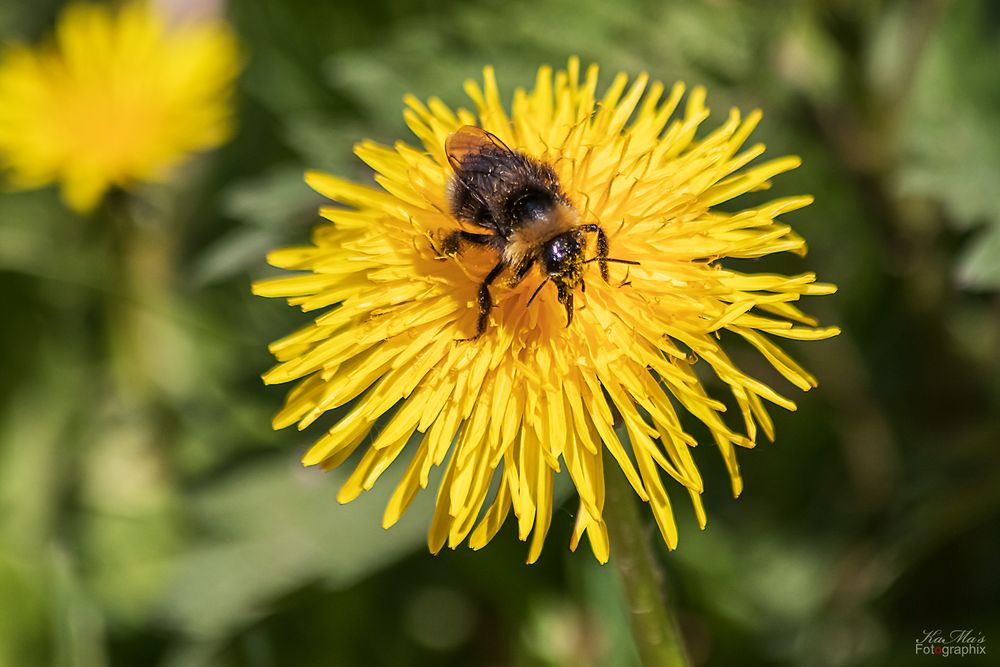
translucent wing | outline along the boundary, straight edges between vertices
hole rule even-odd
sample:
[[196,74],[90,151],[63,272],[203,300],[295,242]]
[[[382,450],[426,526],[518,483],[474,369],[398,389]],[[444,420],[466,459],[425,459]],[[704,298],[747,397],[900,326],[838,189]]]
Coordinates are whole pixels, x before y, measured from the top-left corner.
[[496,148],[511,153],[513,152],[498,138],[491,133],[477,126],[466,125],[449,135],[445,143],[445,147],[449,162],[453,168],[457,171],[467,155],[479,152],[486,148]]

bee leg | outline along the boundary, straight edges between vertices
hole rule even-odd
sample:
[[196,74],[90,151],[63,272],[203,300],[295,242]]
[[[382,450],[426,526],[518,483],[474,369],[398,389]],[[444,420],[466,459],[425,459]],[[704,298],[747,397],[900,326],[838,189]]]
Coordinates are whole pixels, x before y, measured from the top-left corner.
[[557,282],[558,298],[559,303],[563,304],[566,310],[567,318],[567,322],[566,326],[569,327],[573,318],[574,303],[573,290],[566,285],[565,283]]
[[505,262],[501,259],[486,276],[479,287],[478,296],[479,316],[477,322],[477,331],[475,335],[461,341],[472,341],[477,339],[485,332],[488,322],[490,312],[493,306],[493,304],[489,287],[503,271],[507,266]]
[[608,258],[609,254],[609,242],[606,234],[600,226],[596,224],[586,224],[580,226],[580,230],[597,233],[597,259],[599,266],[601,275],[605,282],[609,282]]
[[445,236],[442,242],[442,253],[446,256],[453,256],[459,253],[463,242],[475,245],[485,246],[492,245],[496,240],[494,236],[489,234],[478,234],[469,232],[462,230],[457,230],[449,233]]
[[534,257],[529,258],[524,260],[515,268],[514,273],[508,284],[511,287],[515,287],[523,280],[534,265],[535,261],[536,261]]

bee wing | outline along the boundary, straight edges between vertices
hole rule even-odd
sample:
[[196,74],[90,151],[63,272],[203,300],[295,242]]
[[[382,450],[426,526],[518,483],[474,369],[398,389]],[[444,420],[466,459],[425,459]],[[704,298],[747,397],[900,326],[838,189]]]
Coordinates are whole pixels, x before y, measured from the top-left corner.
[[450,165],[457,171],[465,157],[472,153],[478,152],[485,148],[492,147],[498,148],[508,152],[512,152],[500,139],[491,133],[477,126],[466,125],[449,135],[445,143],[446,152]]

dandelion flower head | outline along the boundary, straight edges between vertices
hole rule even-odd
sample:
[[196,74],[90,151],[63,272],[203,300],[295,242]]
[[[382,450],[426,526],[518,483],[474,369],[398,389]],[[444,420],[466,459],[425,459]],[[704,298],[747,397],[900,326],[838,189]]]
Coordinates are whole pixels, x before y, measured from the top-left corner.
[[135,0],[116,10],[106,5],[75,3],[63,10],[51,40],[36,48],[21,45],[7,47],[0,61],[0,161],[14,187],[31,188],[58,181],[66,204],[79,212],[93,209],[110,187],[132,188],[136,183],[162,180],[174,166],[194,152],[219,146],[231,133],[231,100],[233,83],[239,68],[238,50],[232,31],[221,22],[208,20],[171,25],[151,4]]
[[[279,363],[263,377],[267,383],[297,382],[273,426],[305,428],[333,409],[342,415],[304,456],[305,465],[340,466],[360,447],[363,453],[338,495],[346,503],[371,487],[397,458],[405,469],[383,515],[385,528],[397,521],[438,465],[444,465],[428,540],[432,552],[467,541],[474,549],[486,545],[513,510],[520,539],[530,540],[528,562],[538,559],[552,517],[554,475],[568,473],[580,498],[571,548],[586,534],[596,558],[606,562],[611,548],[603,515],[605,475],[624,475],[637,495],[649,504],[666,545],[674,549],[678,538],[669,491],[684,491],[704,528],[703,481],[690,450],[699,444],[689,431],[691,420],[701,421],[726,463],[736,496],[742,487],[735,450],[754,446],[760,433],[773,440],[773,425],[764,402],[795,410],[795,403],[738,367],[722,347],[727,338],[742,338],[793,385],[807,391],[816,381],[773,342],[777,338],[816,340],[837,334],[836,327],[822,328],[795,305],[801,296],[835,292],[811,273],[792,276],[746,273],[725,267],[726,258],[756,258],[780,252],[806,253],[804,240],[776,217],[810,204],[809,196],[782,197],[740,212],[722,212],[716,206],[769,185],[771,178],[800,164],[795,156],[750,164],[765,151],[762,145],[743,146],[761,116],[732,111],[720,126],[699,138],[699,129],[709,116],[704,89],[672,86],[619,74],[598,98],[598,69],[572,59],[564,72],[541,67],[532,90],[516,89],[508,114],[491,68],[484,70],[484,83],[465,82],[475,110],[453,110],[437,99],[406,98],[405,120],[421,143],[386,146],[363,140],[355,153],[375,171],[376,188],[315,171],[306,174],[308,185],[338,204],[324,207],[310,244],[277,250],[267,258],[272,265],[300,273],[256,282],[254,292],[320,313],[311,324],[270,346]],[[528,301],[544,278],[537,269],[515,287],[500,279],[491,290],[494,304],[485,333],[475,340],[478,286],[496,262],[496,253],[475,247],[443,260],[436,248],[441,234],[461,227],[449,210],[448,184],[454,173],[444,149],[449,135],[464,125],[481,126],[509,147],[551,165],[583,224],[600,224],[607,232],[612,256],[638,262],[633,266],[615,264],[606,283],[593,262],[585,266],[586,289],[576,291],[576,312],[570,326],[552,285]],[[703,376],[728,393],[730,407],[707,392]]]

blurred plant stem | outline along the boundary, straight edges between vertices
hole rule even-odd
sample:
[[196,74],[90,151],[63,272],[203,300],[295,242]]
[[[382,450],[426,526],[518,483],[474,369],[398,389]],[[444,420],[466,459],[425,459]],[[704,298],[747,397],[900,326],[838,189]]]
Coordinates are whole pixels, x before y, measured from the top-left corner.
[[162,590],[172,555],[183,545],[183,527],[178,509],[174,459],[178,418],[171,381],[189,372],[186,359],[179,351],[172,320],[163,315],[172,311],[175,288],[175,233],[170,211],[127,193],[115,192],[105,203],[100,223],[105,223],[105,257],[109,288],[103,294],[104,336],[100,342],[108,352],[108,392],[97,401],[94,419],[99,425],[89,440],[82,468],[80,496],[90,511],[86,519],[88,534],[80,552],[88,572],[89,583],[101,598],[102,606],[111,619],[138,618],[151,611]]
[[141,403],[153,398],[155,377],[151,354],[155,354],[155,343],[150,337],[156,331],[151,331],[142,306],[162,304],[170,299],[170,244],[162,225],[140,220],[135,208],[140,205],[123,192],[114,192],[105,205],[105,214],[109,221],[109,257],[112,284],[107,305],[108,332],[114,377],[121,401]]
[[605,477],[605,498],[604,515],[611,538],[611,559],[621,580],[625,592],[633,639],[644,667],[688,667],[689,663],[679,625],[665,595],[663,577],[652,552],[646,528],[638,511],[635,494],[622,474],[612,474]]
[[174,416],[168,391],[172,373],[185,367],[185,360],[177,353],[175,341],[163,312],[170,312],[173,298],[175,240],[167,213],[123,192],[117,192],[106,202],[104,214],[108,221],[108,273],[111,284],[105,298],[106,336],[114,389],[113,404],[109,406],[114,421],[123,424],[130,422],[138,427],[152,460],[163,459],[165,452],[159,448],[169,442]]

